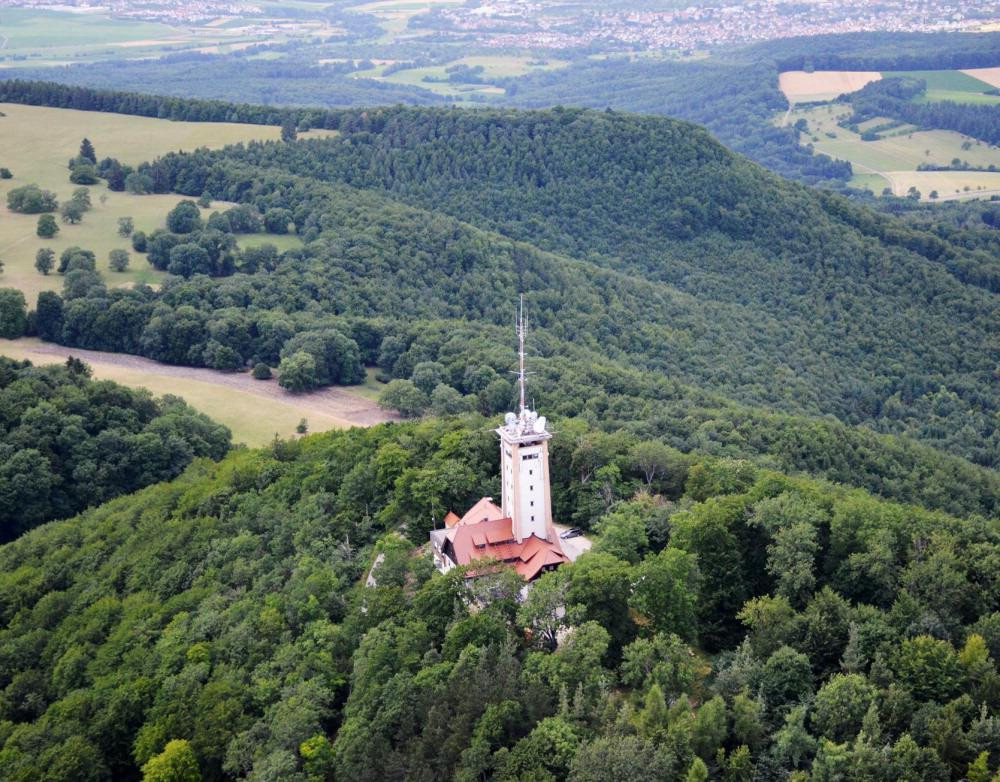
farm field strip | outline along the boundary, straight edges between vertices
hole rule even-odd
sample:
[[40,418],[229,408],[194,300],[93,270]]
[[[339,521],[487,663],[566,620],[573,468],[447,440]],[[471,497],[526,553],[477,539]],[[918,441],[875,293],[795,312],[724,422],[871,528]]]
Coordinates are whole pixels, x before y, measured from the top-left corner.
[[995,88],[1000,88],[1000,67],[987,68],[965,69],[962,72]]
[[842,94],[859,90],[871,82],[881,80],[882,74],[875,71],[787,71],[779,74],[779,87],[790,102],[810,102],[831,100]]
[[993,104],[1000,102],[1000,96],[985,94],[1000,85],[1000,67],[985,69],[920,71],[887,71],[883,72],[867,71],[787,71],[779,74],[779,87],[790,103],[810,103],[831,101],[843,94],[858,91],[871,82],[893,77],[909,77],[923,79],[927,84],[927,93],[923,101],[930,102],[948,100],[960,102]]

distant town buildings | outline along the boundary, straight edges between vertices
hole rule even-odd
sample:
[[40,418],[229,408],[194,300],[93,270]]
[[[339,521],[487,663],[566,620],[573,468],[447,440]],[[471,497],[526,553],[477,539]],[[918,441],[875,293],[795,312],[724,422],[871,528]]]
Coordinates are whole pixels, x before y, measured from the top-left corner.
[[672,49],[689,50],[729,43],[743,43],[787,37],[865,31],[896,31],[917,32],[971,29],[1000,22],[1000,3],[995,0],[953,0],[944,3],[931,0],[886,0],[877,4],[838,0],[791,2],[784,0],[761,0],[694,4],[682,9],[649,10],[648,3],[632,10],[617,4],[610,8],[599,2],[568,3],[531,0],[488,0],[482,3],[438,8],[431,15],[442,28],[474,38],[477,44],[498,48],[567,49],[599,44],[606,46],[616,44],[635,49]]
[[263,9],[254,3],[234,0],[22,0],[0,0],[0,7],[24,7],[85,13],[106,13],[118,18],[160,22],[166,24],[185,25],[200,24],[227,17],[255,17],[264,15]]

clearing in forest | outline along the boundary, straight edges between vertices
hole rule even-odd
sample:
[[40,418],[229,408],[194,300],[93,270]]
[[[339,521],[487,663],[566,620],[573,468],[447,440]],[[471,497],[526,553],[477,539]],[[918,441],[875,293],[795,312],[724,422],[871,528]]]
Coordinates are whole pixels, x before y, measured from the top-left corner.
[[0,354],[17,359],[27,359],[38,365],[64,362],[71,354],[92,366],[94,378],[112,380],[132,388],[146,388],[156,395],[172,394],[182,397],[196,409],[230,428],[235,442],[254,447],[269,443],[276,434],[284,438],[294,436],[296,424],[306,417],[310,433],[352,426],[369,426],[398,418],[378,408],[373,398],[377,392],[376,385],[370,374],[364,386],[327,388],[303,394],[293,394],[282,389],[275,380],[261,381],[253,379],[248,373],[226,373],[209,369],[166,365],[142,357],[65,347],[30,338],[0,341]]

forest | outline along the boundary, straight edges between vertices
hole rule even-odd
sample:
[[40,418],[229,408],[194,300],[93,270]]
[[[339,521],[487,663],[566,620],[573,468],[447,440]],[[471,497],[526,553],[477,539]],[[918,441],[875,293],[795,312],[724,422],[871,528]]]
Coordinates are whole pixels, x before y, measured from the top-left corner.
[[[453,339],[470,323],[494,328],[510,321],[503,304],[528,290],[540,361],[580,355],[628,371],[651,371],[737,403],[802,415],[833,415],[845,423],[912,437],[986,467],[998,465],[992,326],[996,321],[998,268],[990,242],[911,223],[778,179],[729,152],[693,126],[666,119],[564,109],[540,113],[399,109],[339,114],[340,137],[329,141],[279,142],[169,156],[138,168],[154,190],[237,201],[241,207],[212,215],[205,224],[142,237],[150,263],[178,274],[157,291],[144,287],[107,289],[96,274],[79,269],[65,275],[63,296],[50,294],[33,321],[35,334],[71,346],[136,353],[163,361],[232,370],[264,363],[274,368],[297,351],[309,354],[320,371],[304,373],[303,389],[359,376],[359,364],[377,365],[387,378],[408,378],[419,361],[438,361],[441,344],[413,349],[399,338],[416,322],[454,320]],[[295,231],[306,245],[289,251],[233,251],[230,231],[263,226]],[[466,396],[482,390],[457,372],[443,381]],[[485,364],[501,375],[511,359],[493,350]],[[620,393],[611,377],[599,386]]]
[[[593,551],[540,580],[522,603],[506,571],[468,583],[458,571],[442,576],[413,551],[438,515],[497,491],[497,447],[486,420],[473,416],[351,430],[195,462],[182,477],[31,532],[0,549],[0,767],[11,780],[379,780],[383,779],[696,780],[988,780],[999,762],[1000,600],[995,578],[1000,545],[995,523],[899,505],[820,480],[790,476],[740,460],[685,454],[624,432],[597,432],[578,419],[560,419],[552,451],[553,496],[558,518],[577,520],[598,534]],[[363,586],[376,556],[375,586]]]
[[149,485],[176,477],[196,458],[221,459],[231,446],[229,430],[195,411],[177,397],[154,398],[148,392],[129,389],[110,381],[92,381],[89,367],[77,359],[70,359],[65,366],[36,367],[0,356],[0,542],[10,541],[26,530],[51,519],[72,516],[86,508]]
[[[995,399],[988,379],[996,367],[990,334],[996,318],[996,261],[985,248],[965,246],[768,174],[731,153],[689,124],[657,118],[564,109],[525,113],[397,108],[342,118],[339,139],[257,145],[162,158],[145,169],[159,189],[253,203],[259,212],[287,208],[306,248],[286,254],[275,273],[230,278],[241,290],[265,288],[273,308],[301,310],[311,298],[328,314],[388,318],[460,318],[499,324],[509,320],[496,301],[513,301],[518,290],[535,291],[535,327],[563,342],[576,342],[628,364],[657,371],[745,403],[810,414],[831,414],[848,423],[902,432],[928,418],[920,407],[939,394],[943,416],[957,415],[934,443],[982,465],[996,466]],[[326,280],[323,289],[298,285],[306,267]],[[624,315],[642,311],[640,322]]]

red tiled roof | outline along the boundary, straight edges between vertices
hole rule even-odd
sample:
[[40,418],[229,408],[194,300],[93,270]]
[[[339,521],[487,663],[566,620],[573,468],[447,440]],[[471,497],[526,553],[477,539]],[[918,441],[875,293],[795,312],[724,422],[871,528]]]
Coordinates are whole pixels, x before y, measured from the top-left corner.
[[450,510],[446,515],[444,519],[445,528],[449,528],[453,527],[460,522],[460,517]]
[[514,542],[513,534],[505,529],[498,529],[494,530],[487,530],[486,535],[487,541],[491,544],[496,545],[510,542]]
[[[449,532],[455,560],[458,565],[467,565],[475,561],[492,559],[510,563],[525,580],[533,580],[545,567],[561,564],[570,561],[562,550],[558,536],[553,528],[549,530],[549,541],[532,535],[518,543],[514,539],[511,518],[500,518],[468,523],[464,520],[471,514],[466,514],[462,521]],[[478,509],[483,501],[473,507]]]

